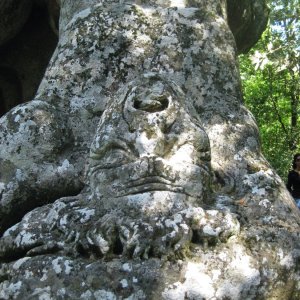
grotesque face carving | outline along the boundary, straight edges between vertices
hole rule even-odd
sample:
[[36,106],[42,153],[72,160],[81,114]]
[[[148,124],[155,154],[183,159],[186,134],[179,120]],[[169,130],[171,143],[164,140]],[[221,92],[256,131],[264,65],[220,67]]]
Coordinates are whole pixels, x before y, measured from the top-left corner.
[[[87,183],[90,189],[85,191],[76,197],[62,198],[51,205],[40,208],[27,215],[22,222],[10,230],[7,236],[7,247],[0,246],[0,258],[10,255],[11,249],[16,249],[25,255],[34,255],[58,252],[73,256],[88,255],[99,257],[110,257],[110,255],[121,255],[136,258],[160,257],[175,253],[183,256],[191,242],[202,244],[215,244],[228,238],[239,231],[239,223],[231,214],[210,210],[205,210],[202,206],[210,200],[210,147],[208,138],[192,108],[186,103],[183,91],[174,83],[157,74],[150,73],[133,82],[118,92],[119,96],[105,112],[101,118],[91,149],[87,173]],[[34,238],[22,239],[26,235]],[[11,239],[10,235],[15,235],[16,239]]]
[[154,193],[165,191],[184,195],[201,205],[208,197],[211,177],[210,170],[210,149],[208,137],[198,121],[186,104],[182,90],[175,84],[155,74],[143,75],[141,80],[131,84],[126,94],[121,96],[103,115],[91,148],[88,176],[91,189],[96,197],[103,198],[135,197],[143,193],[143,199],[147,198],[146,193],[153,195]]

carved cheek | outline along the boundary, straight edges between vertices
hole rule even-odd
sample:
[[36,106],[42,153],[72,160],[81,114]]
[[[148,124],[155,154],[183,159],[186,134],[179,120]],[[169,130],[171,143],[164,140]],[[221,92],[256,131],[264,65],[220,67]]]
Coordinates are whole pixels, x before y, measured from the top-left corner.
[[137,161],[117,167],[105,169],[98,169],[92,177],[91,175],[90,181],[91,185],[98,190],[101,195],[109,197],[113,196],[116,197],[126,194],[131,182],[142,178],[147,177],[149,168],[147,160],[137,160]]
[[124,150],[120,149],[110,149],[104,156],[99,162],[99,165],[102,165],[104,169],[105,168],[108,169],[108,168],[112,168],[128,163],[129,161],[128,155]]
[[173,164],[175,168],[176,166],[177,165],[183,163],[193,164],[195,160],[195,151],[194,147],[190,144],[185,144],[176,150],[174,154],[170,157],[169,162],[172,166]]

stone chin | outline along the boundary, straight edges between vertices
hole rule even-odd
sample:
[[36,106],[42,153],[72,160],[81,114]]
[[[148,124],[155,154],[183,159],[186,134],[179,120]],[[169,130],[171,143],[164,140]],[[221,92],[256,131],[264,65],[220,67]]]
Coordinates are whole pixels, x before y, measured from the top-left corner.
[[160,190],[155,186],[155,190],[146,192],[142,192],[134,194],[130,194],[118,197],[99,198],[96,194],[92,201],[99,207],[100,215],[104,215],[114,210],[122,211],[123,214],[133,219],[137,218],[142,220],[146,217],[150,217],[154,215],[167,216],[171,214],[174,214],[190,207],[199,207],[199,199],[182,193],[165,190]]

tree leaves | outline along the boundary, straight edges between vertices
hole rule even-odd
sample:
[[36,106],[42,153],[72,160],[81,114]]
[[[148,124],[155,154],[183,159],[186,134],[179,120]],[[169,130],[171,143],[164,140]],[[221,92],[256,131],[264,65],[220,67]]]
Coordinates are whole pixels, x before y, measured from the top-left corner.
[[256,117],[260,129],[263,153],[280,175],[285,179],[289,168],[293,153],[299,151],[300,153],[300,120],[299,116],[300,108],[300,89],[299,85],[300,79],[300,33],[300,0],[269,0],[269,5],[271,9],[269,24],[261,39],[256,45],[248,54],[240,56],[240,64],[244,94],[246,104]]

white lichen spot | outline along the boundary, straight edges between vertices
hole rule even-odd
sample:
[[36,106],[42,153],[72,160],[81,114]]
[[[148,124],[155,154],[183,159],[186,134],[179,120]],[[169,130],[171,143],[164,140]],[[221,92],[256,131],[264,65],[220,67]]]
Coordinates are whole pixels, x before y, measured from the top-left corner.
[[29,120],[25,122],[20,124],[19,131],[20,133],[27,132],[31,132],[31,129],[37,125],[34,121],[30,120]]
[[266,207],[264,208],[269,208],[271,205],[271,203],[268,199],[264,199],[260,201],[259,204],[261,206]]
[[32,278],[34,275],[32,271],[25,270],[25,273],[24,278],[27,279]]
[[15,179],[16,177],[17,181],[24,181],[24,180],[26,177],[24,173],[19,169],[17,169],[15,175]]
[[69,260],[65,260],[67,261],[64,261],[65,271],[64,269],[65,274],[69,275],[71,271],[73,268],[71,264],[73,263]]
[[128,263],[126,263],[122,265],[122,270],[126,272],[131,272],[132,270],[132,266]]
[[22,285],[22,283],[23,282],[19,281],[15,283],[10,283],[9,286],[7,281],[4,281],[3,284],[0,284],[0,299],[17,299],[19,294],[20,294],[20,290]]
[[242,159],[240,155],[239,154],[235,154],[234,156],[234,160],[238,161],[242,161]]
[[174,222],[177,223],[177,224],[182,222],[182,215],[180,214],[176,214],[174,217]]
[[85,208],[77,211],[82,215],[80,216],[82,216],[80,220],[81,223],[84,223],[88,221],[95,213],[95,209],[91,209]]
[[10,236],[13,232],[17,230],[19,226],[18,222],[17,224],[14,225],[4,232],[3,237],[5,237]]
[[83,300],[90,299],[92,298],[92,292],[89,290],[87,290],[87,291],[83,293],[80,295],[80,299],[85,299]]
[[0,194],[4,191],[5,187],[5,184],[2,182],[0,182]]
[[219,212],[216,210],[208,210],[206,211],[209,216],[216,217],[217,216]]
[[62,227],[65,227],[68,223],[68,215],[64,215],[59,221],[59,225]]
[[93,244],[99,247],[101,252],[104,254],[108,252],[109,250],[109,245],[107,241],[99,234],[94,236],[94,239],[91,244]]
[[66,159],[65,159],[62,164],[62,165],[57,168],[58,173],[61,174],[65,173],[70,167],[71,166],[68,160]]
[[125,279],[123,279],[120,281],[122,288],[127,288],[128,286],[128,281]]
[[176,231],[178,231],[178,227],[175,221],[174,221],[170,219],[166,219],[165,222],[165,226],[169,228],[172,228]]
[[220,232],[220,228],[215,229],[213,228],[208,224],[204,226],[203,229],[203,233],[208,236],[218,236],[219,230]]
[[268,263],[268,259],[265,257],[263,257],[262,262],[262,264],[264,264]]
[[214,288],[212,278],[205,272],[206,268],[203,264],[192,263],[190,262],[187,266],[187,270],[185,276],[185,280],[183,284],[179,282],[170,285],[164,290],[163,295],[163,299],[186,299],[184,298],[193,299],[213,299],[215,291]]
[[47,287],[41,288],[36,288],[32,294],[33,295],[31,295],[33,299],[46,300],[53,300],[53,299],[50,294],[51,289],[48,285]]
[[259,196],[263,196],[267,193],[266,192],[265,188],[259,188],[255,186],[252,190],[252,194],[254,194]]
[[213,281],[217,281],[221,275],[223,273],[219,270],[212,270],[212,279]]
[[21,117],[20,114],[17,114],[15,117],[14,122],[19,122]]
[[233,256],[231,255],[232,260],[228,266],[229,270],[230,270],[227,274],[227,278],[221,283],[218,284],[218,289],[216,295],[218,299],[226,298],[235,299],[241,299],[242,293],[246,293],[246,291],[250,291],[253,287],[260,284],[260,271],[252,267],[251,262],[251,258],[246,254],[246,250],[242,247],[237,245],[234,250],[235,252]]
[[[184,0],[171,0],[168,2],[170,2],[169,6],[171,7],[175,7],[182,8],[186,7],[186,1]],[[165,2],[164,0],[163,2]]]
[[286,267],[287,269],[291,269],[295,264],[295,262],[292,255],[289,252],[289,254],[283,257],[280,261],[280,265]]
[[53,222],[57,221],[58,217],[58,215],[57,210],[53,209],[50,209],[50,210],[45,219],[45,223],[49,224],[53,224]]
[[40,279],[41,282],[43,282],[47,280],[48,278],[47,270],[45,269],[43,269],[43,275]]
[[162,298],[166,300],[177,299],[185,299],[186,294],[185,287],[179,282],[175,282],[167,287],[163,292],[162,294]]
[[227,260],[227,256],[226,252],[221,252],[218,256],[221,261],[225,262]]
[[189,230],[190,229],[188,225],[183,223],[184,224],[180,224],[180,226],[184,231],[185,232],[187,233]]
[[99,290],[94,292],[94,296],[96,300],[117,300],[117,299],[116,295],[111,292],[103,290]]
[[15,239],[15,243],[19,246],[31,245],[35,243],[37,241],[37,237],[34,235],[30,233],[25,231],[26,230],[22,230],[17,236]]
[[61,259],[63,258],[59,257],[57,258],[52,261],[52,265],[53,269],[54,270],[56,274],[60,274],[62,271],[62,269],[60,263],[63,260]]
[[[181,23],[188,24],[186,25],[190,24],[194,24],[191,22],[187,22],[187,20],[185,19],[193,17],[198,10],[199,9],[195,8],[189,7],[191,8],[187,8],[179,9],[178,11],[180,15],[184,17],[184,18],[180,19]],[[179,6],[177,5],[178,8],[183,7],[185,7],[181,5],[183,4],[179,4]],[[176,2],[178,1],[174,0],[172,1],[176,1]]]
[[225,135],[223,133],[225,129],[224,126],[220,125],[221,124],[217,124],[213,126],[212,127],[209,133],[209,137],[213,139],[216,139],[221,137]]
[[85,9],[81,11],[75,15],[74,16],[68,24],[68,27],[71,27],[80,17],[80,19],[84,19],[88,17],[89,16],[91,12],[91,8],[86,8],[88,9]]
[[66,294],[66,289],[64,288],[62,288],[57,291],[57,296],[60,297],[64,297]]

